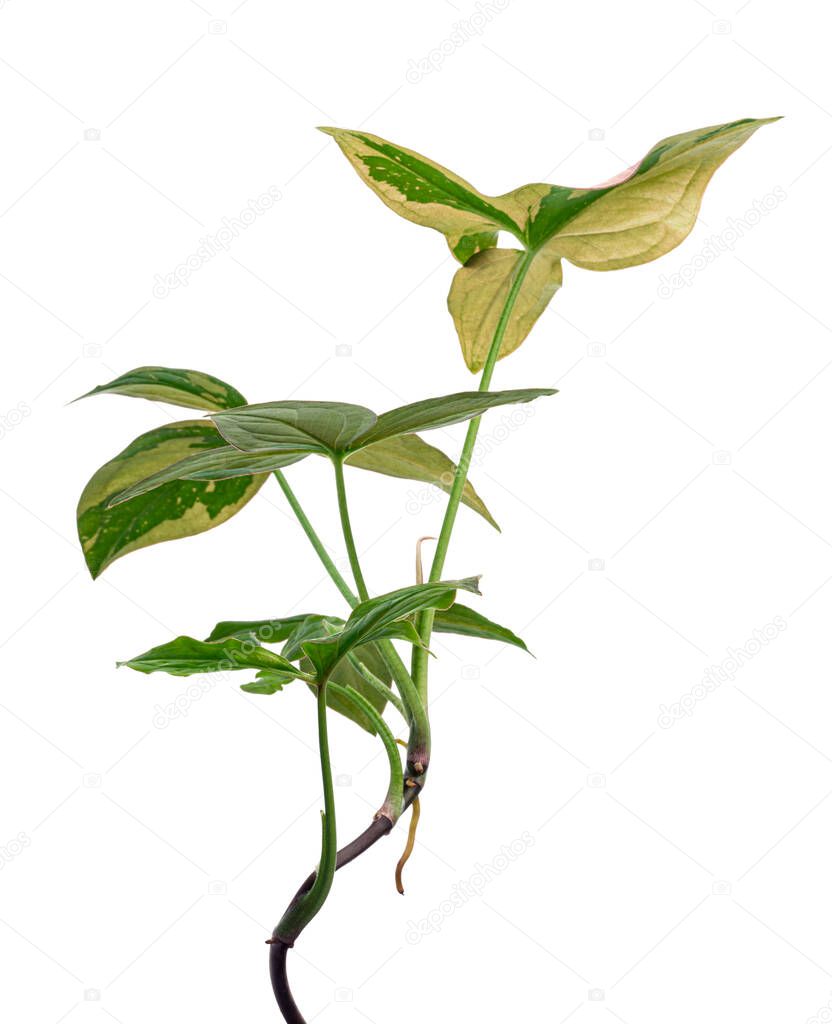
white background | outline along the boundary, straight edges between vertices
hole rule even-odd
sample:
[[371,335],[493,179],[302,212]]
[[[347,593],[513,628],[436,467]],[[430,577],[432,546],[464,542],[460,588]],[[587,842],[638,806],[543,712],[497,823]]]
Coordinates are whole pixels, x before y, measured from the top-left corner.
[[[440,236],[396,218],[364,187],[316,123],[363,127],[426,153],[495,194],[534,180],[589,186],[619,172],[667,134],[742,117],[787,116],[761,131],[716,174],[692,237],[658,263],[607,275],[566,268],[565,285],[521,351],[498,367],[495,387],[559,386],[520,421],[492,413],[473,478],[504,534],[461,512],[447,573],[484,573],[481,610],[525,635],[538,660],[490,645],[441,637],[432,671],[435,755],[404,900],[392,888],[402,829],[344,874],[290,963],[298,1000],[310,1020],[411,1024],[424,1018],[642,1024],[829,1020],[832,980],[830,829],[832,822],[828,625],[832,607],[828,209],[832,105],[825,10],[814,3],[631,2],[563,5],[519,0],[482,10],[459,0],[415,4],[172,0],[135,3],[8,0],[0,4],[0,133],[0,274],[5,368],[0,385],[3,541],[0,937],[4,1019],[41,1024],[275,1020],[263,941],[317,853],[320,802],[312,702],[299,684],[272,698],[245,697],[227,678],[190,701],[187,681],[115,671],[113,663],[183,632],[203,637],[217,619],[342,609],[273,483],[233,521],[211,534],[133,554],[91,583],[74,540],[74,504],[86,478],[131,439],[177,411],[128,399],[104,398],[68,407],[66,401],[134,366],[157,363],[203,369],[231,381],[253,401],[292,397],[357,401],[378,409],[471,386],[444,303],[454,266]],[[444,503],[428,489],[358,473],[350,475],[359,543],[375,592],[411,582],[415,539],[437,531]],[[332,721],[342,837],[362,829],[383,795],[384,762],[370,738]],[[153,286],[271,186],[283,199],[164,299]],[[659,715],[780,615],[785,628],[721,686],[664,729]],[[310,459],[290,475],[340,562],[328,467]],[[450,915],[450,894],[496,860],[501,870]],[[458,22],[482,31],[460,47],[448,42]],[[704,266],[700,255],[713,235],[729,250]],[[527,850],[506,866],[500,850],[526,835]],[[453,456],[462,428],[431,437]],[[158,712],[180,696],[188,712],[173,720]],[[414,944],[412,926],[427,918],[436,929]],[[747,215],[770,195],[781,196],[766,216]]]

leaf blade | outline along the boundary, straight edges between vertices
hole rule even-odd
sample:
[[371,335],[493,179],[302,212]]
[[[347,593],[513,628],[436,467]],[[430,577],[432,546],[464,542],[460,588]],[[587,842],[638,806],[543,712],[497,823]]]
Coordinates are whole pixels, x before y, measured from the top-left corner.
[[197,535],[228,520],[253,498],[266,479],[266,475],[241,477],[218,483],[189,481],[164,484],[149,496],[143,495],[110,509],[108,501],[126,488],[193,453],[222,446],[223,441],[209,423],[196,420],[175,423],[143,433],[116,456],[97,470],[84,489],[78,502],[77,523],[83,554],[91,575],[96,578],[117,559],[133,551],[162,542]]
[[351,165],[372,191],[392,210],[411,222],[437,230],[444,234],[455,257],[463,263],[477,252],[496,244],[496,231],[505,230],[520,236],[520,228],[506,211],[463,179],[439,164],[415,152],[368,133],[322,126],[321,131],[333,137]]
[[300,677],[297,668],[286,659],[253,643],[229,638],[220,643],[210,643],[187,636],[181,636],[165,644],[159,645],[133,658],[118,663],[118,667],[129,667],[137,671],[148,674],[159,671],[178,676],[238,670],[247,668],[272,669]]
[[660,140],[631,170],[594,189],[572,189],[550,185],[550,191],[540,198],[526,228],[532,248],[546,247],[552,255],[563,257],[581,268],[603,271],[639,265],[656,259],[679,245],[693,228],[707,184],[720,165],[761,127],[779,118],[739,120],[683,133]]
[[[447,493],[451,490],[457,465],[441,451],[430,445],[415,434],[404,434],[366,446],[347,456],[346,465],[402,479],[414,480],[435,485]],[[469,480],[466,481],[462,496],[462,502],[485,519],[490,525],[499,530],[499,526]]]
[[303,644],[303,651],[314,665],[320,679],[325,677],[342,658],[357,646],[390,635],[389,630],[400,624],[410,628],[405,635],[412,643],[419,643],[419,637],[408,618],[412,613],[428,608],[446,608],[453,604],[456,592],[460,589],[479,594],[478,577],[470,577],[465,579],[421,584],[399,589],[361,603],[354,608],[341,631],[333,635],[309,641]]
[[[465,362],[470,372],[479,372],[485,364],[505,304],[525,254],[518,250],[490,249],[475,256],[455,273],[448,298],[448,307],[454,322]],[[562,283],[562,265],[559,257],[543,250],[533,257],[520,285],[497,358],[505,358],[520,346]]]
[[183,407],[215,411],[245,405],[246,401],[242,394],[230,385],[216,377],[199,371],[158,366],[141,366],[125,373],[106,384],[97,386],[78,399],[104,394],[116,394],[172,404]]
[[494,622],[472,609],[455,602],[449,609],[436,611],[434,622],[434,631],[480,639],[486,639],[500,641],[519,648],[529,653],[528,648],[524,641],[509,629]]
[[300,401],[261,403],[215,414],[212,419],[220,433],[228,443],[243,451],[250,452],[278,451],[311,452],[332,456],[347,450],[351,442],[375,424],[376,416],[372,411],[362,406],[347,403]]
[[360,437],[356,444],[361,447],[392,437],[424,430],[435,429],[468,420],[481,415],[490,409],[509,404],[519,404],[555,394],[557,389],[538,388],[534,389],[517,389],[491,392],[485,391],[459,392],[402,406],[379,415],[375,426]]
[[243,452],[230,445],[224,445],[215,449],[189,456],[154,474],[137,482],[125,490],[114,495],[109,504],[110,508],[151,491],[169,482],[185,480],[198,481],[214,481],[234,479],[238,477],[270,473],[302,460],[308,453],[283,452],[279,453],[255,453]]

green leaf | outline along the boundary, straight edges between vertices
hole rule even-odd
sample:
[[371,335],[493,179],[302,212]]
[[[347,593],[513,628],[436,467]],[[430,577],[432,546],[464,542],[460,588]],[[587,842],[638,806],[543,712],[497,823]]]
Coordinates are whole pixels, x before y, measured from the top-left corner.
[[333,137],[357,173],[390,209],[412,222],[438,230],[445,235],[452,252],[463,263],[476,252],[489,248],[496,243],[496,231],[507,230],[519,235],[520,228],[509,215],[467,182],[440,165],[419,154],[364,132],[325,127],[320,130]]
[[479,576],[459,580],[419,584],[390,592],[357,605],[353,610],[340,633],[305,642],[302,649],[315,667],[319,679],[327,676],[341,659],[358,645],[389,636],[391,627],[406,627],[406,639],[418,644],[418,635],[408,619],[414,612],[429,608],[448,608],[453,604],[456,592],[460,589],[479,594],[478,584]]
[[156,647],[132,659],[118,663],[119,667],[126,666],[144,673],[160,671],[178,676],[253,668],[276,669],[300,678],[297,668],[284,658],[251,642],[230,638],[218,643],[209,643],[186,636],[181,636],[170,642]]
[[450,608],[436,612],[433,629],[437,632],[455,634],[475,638],[497,640],[520,648],[528,652],[528,648],[523,640],[506,627],[500,626],[474,610],[455,602]]
[[[314,665],[304,653],[303,646],[307,641],[336,634],[344,624],[342,619],[317,615],[305,616],[303,622],[298,624],[287,640],[282,651],[283,656],[291,660],[300,659],[300,667],[311,674],[316,674]],[[362,694],[379,713],[383,712],[386,702],[376,689],[367,684],[358,670],[345,658],[331,670],[330,679],[344,687],[352,687]],[[351,701],[336,691],[327,689],[327,706],[354,722],[370,733],[375,734],[375,726],[367,715]],[[389,687],[391,683],[391,675],[387,664],[374,643],[369,643],[355,648],[354,654],[376,677]],[[315,685],[310,684],[310,691],[316,693]]]
[[146,366],[134,369],[103,385],[98,386],[85,394],[81,398],[99,394],[117,394],[147,399],[185,407],[213,411],[245,405],[246,401],[242,394],[225,382],[208,374],[192,370],[154,366]]
[[288,636],[281,653],[286,658],[293,661],[303,657],[303,643],[307,640],[334,634],[343,626],[343,619],[317,614],[304,615],[302,621],[296,626]]
[[521,389],[495,392],[461,392],[406,405],[377,416],[365,407],[336,403],[298,402],[277,402],[255,405],[216,414],[212,418],[220,432],[230,444],[246,452],[289,451],[307,450],[337,458],[383,440],[420,430],[433,429],[471,419],[494,407],[530,401],[538,397],[555,393],[554,389]]
[[241,690],[258,695],[271,695],[282,690],[287,684],[297,678],[296,674],[282,671],[277,669],[261,669],[256,675],[255,680],[241,685]]
[[[448,494],[451,490],[457,465],[438,449],[428,444],[415,434],[405,434],[378,442],[347,456],[346,465],[398,478],[420,481],[438,486]],[[470,482],[466,480],[462,498],[462,502],[478,513],[497,529],[498,525]]]
[[583,269],[610,270],[646,263],[672,250],[689,234],[696,220],[706,186],[719,166],[761,127],[779,118],[741,120],[682,133],[659,141],[632,169],[595,188],[579,189],[560,186],[527,186],[495,201],[508,212],[520,205],[529,209],[523,229],[529,247],[536,250],[545,246],[550,256],[566,258]]
[[[175,480],[224,480],[246,475],[268,473],[291,465],[304,458],[307,453],[278,452],[243,452],[230,445],[192,455],[114,495],[110,502],[110,508]],[[415,435],[406,435],[378,443],[349,456],[349,465],[395,477],[432,483],[449,492],[456,466],[447,456]],[[463,501],[498,529],[497,525],[470,483],[466,482]]]
[[270,451],[301,452],[313,452],[329,455],[346,451],[354,441],[375,424],[377,417],[372,411],[362,406],[345,403],[302,401],[286,401],[256,404],[217,414],[213,419],[223,437],[232,445],[243,451],[254,452]]
[[132,551],[161,542],[195,535],[226,522],[253,497],[266,479],[265,475],[239,477],[221,482],[178,481],[166,484],[150,495],[139,496],[112,508],[108,507],[112,498],[137,482],[176,463],[188,455],[221,447],[223,441],[211,424],[204,421],[184,421],[154,429],[140,436],[118,455],[98,470],[87,484],[80,498],[77,513],[78,532],[87,565],[94,579],[115,560]]
[[210,643],[232,638],[243,640],[253,640],[259,643],[271,644],[283,642],[293,633],[298,626],[306,621],[310,617],[307,613],[288,617],[260,620],[224,621],[217,624],[204,642]]
[[190,456],[136,483],[131,487],[117,494],[111,499],[110,508],[155,489],[166,483],[178,480],[216,481],[269,473],[293,464],[306,457],[306,453],[281,452],[277,453],[257,453],[243,452],[229,444]]
[[[448,307],[453,318],[466,364],[472,372],[479,372],[484,365],[512,284],[524,257],[524,252],[511,249],[491,249],[475,256],[455,273],[448,298]],[[498,358],[504,358],[520,346],[551,299],[562,283],[562,267],[560,258],[551,254],[547,248],[535,255],[523,277],[500,348]]]
[[518,389],[492,392],[461,392],[421,401],[394,409],[379,416],[376,424],[359,438],[355,445],[363,447],[384,439],[423,430],[434,429],[465,421],[481,415],[489,409],[508,404],[517,404],[531,401],[539,397],[556,394],[555,389]]

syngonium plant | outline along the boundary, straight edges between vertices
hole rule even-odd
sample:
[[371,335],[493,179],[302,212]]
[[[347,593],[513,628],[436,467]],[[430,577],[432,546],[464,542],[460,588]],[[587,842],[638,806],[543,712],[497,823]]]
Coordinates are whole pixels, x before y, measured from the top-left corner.
[[[126,553],[163,541],[192,536],[219,525],[237,513],[273,475],[319,559],[348,606],[347,614],[305,613],[259,620],[219,622],[204,641],[182,635],[122,663],[136,670],[181,676],[231,670],[254,670],[243,691],[271,696],[298,679],[315,695],[323,792],[322,841],[318,866],[299,889],[269,938],[271,982],[283,1017],[290,1024],[304,1022],[288,988],[286,954],[327,899],[336,870],[371,848],[412,805],[410,834],[395,876],[400,893],[402,867],[411,849],[431,753],[427,658],[433,631],[527,646],[516,634],[456,599],[460,591],[479,595],[478,577],[447,580],[441,578],[460,502],[497,526],[467,477],[481,416],[492,408],[556,394],[552,388],[490,391],[496,362],[518,349],[562,282],[562,260],[589,270],[612,270],[644,264],[672,250],[692,231],[706,186],[717,167],[769,119],[741,120],[665,138],[631,169],[593,189],[530,183],[502,196],[488,196],[428,158],[364,132],[325,127],[364,181],[388,207],[412,222],[441,231],[459,264],[447,300],[467,367],[480,375],[477,390],[431,398],[379,414],[357,404],[317,401],[273,401],[249,406],[238,390],[205,372],[161,367],[139,367],[88,394],[121,394],[208,412],[208,417],[170,423],[141,435],[95,473],[80,497],[77,526],[85,558],[93,578]],[[417,583],[371,597],[360,561],[347,502],[345,466],[435,484],[449,494],[428,577],[424,580],[417,548]],[[339,850],[327,729],[327,709],[345,716],[382,741],[389,764],[389,785],[378,813],[365,831]],[[352,584],[337,569],[284,472],[310,454],[330,460]],[[466,420],[469,426],[457,464],[421,437],[420,433]],[[390,706],[408,731],[404,763],[386,712]],[[513,249],[497,245],[501,232],[517,239]]]

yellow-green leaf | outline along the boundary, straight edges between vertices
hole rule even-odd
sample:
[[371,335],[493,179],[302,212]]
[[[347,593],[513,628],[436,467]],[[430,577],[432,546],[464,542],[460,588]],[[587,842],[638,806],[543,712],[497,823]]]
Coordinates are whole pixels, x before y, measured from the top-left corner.
[[247,404],[242,394],[230,385],[211,375],[193,370],[155,366],[143,366],[130,371],[108,383],[97,387],[81,397],[103,394],[116,394],[142,398],[183,407],[217,411]]
[[[414,480],[436,485],[448,494],[451,489],[456,469],[456,464],[440,450],[430,445],[413,433],[387,439],[368,446],[348,456],[345,464],[398,478]],[[470,482],[466,481],[462,499],[463,503],[478,513],[497,529],[497,524]]]
[[[524,252],[507,249],[492,249],[478,254],[456,272],[448,298],[448,306],[455,324],[466,364],[473,373],[482,370],[512,285],[525,257]],[[536,321],[562,283],[562,268],[560,259],[545,249],[533,256],[517,293],[503,338],[498,358],[507,356],[522,344]]]
[[[656,259],[679,245],[693,228],[707,184],[720,165],[761,127],[779,118],[741,120],[684,133],[661,140],[633,168],[597,188],[579,189],[551,186],[544,192],[541,186],[529,186],[513,194],[515,205],[520,194],[532,201],[524,233],[532,249],[545,248],[553,257],[562,257],[585,269],[610,270],[633,266]],[[506,210],[514,209],[513,203],[506,203]]]
[[118,455],[99,469],[87,484],[80,498],[77,512],[78,532],[87,566],[94,578],[119,557],[138,549],[161,542],[199,534],[228,520],[255,495],[266,479],[266,474],[216,481],[176,480],[111,508],[109,504],[113,497],[138,482],[192,454],[225,445],[222,439],[210,422],[196,420],[173,423],[142,434]]
[[518,234],[519,228],[509,215],[462,178],[426,157],[368,133],[332,128],[319,129],[333,137],[351,164],[365,182],[389,208],[409,221],[438,230],[445,235],[452,252],[463,263],[475,253],[496,245],[496,232],[503,230]]

